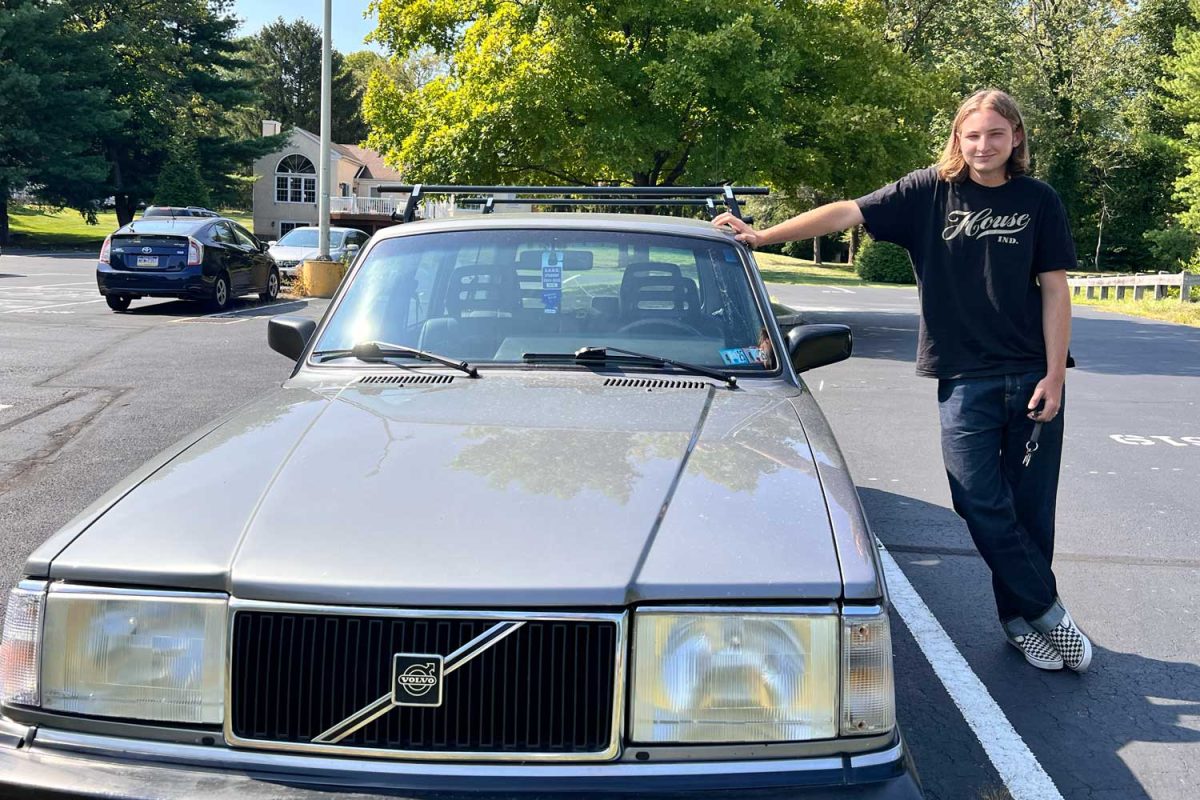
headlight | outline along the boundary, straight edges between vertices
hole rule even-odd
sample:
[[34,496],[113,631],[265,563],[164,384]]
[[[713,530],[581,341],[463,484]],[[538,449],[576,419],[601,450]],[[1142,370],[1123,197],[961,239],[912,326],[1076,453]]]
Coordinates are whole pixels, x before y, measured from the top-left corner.
[[0,702],[34,706],[39,702],[38,674],[39,668],[39,643],[41,634],[46,586],[44,582],[24,581],[10,592],[4,622],[3,635],[0,641]]
[[71,713],[142,720],[203,724],[221,724],[223,717],[226,600],[220,597],[187,594],[161,595],[55,586],[47,597],[43,638],[41,699],[43,708]]
[[843,678],[841,726],[842,735],[865,735],[882,733],[891,730],[895,723],[894,683],[889,621],[887,615],[874,610],[864,612],[848,607],[845,612],[843,636],[842,670]]
[[837,735],[839,617],[831,613],[799,613],[794,610],[769,610],[687,613],[683,610],[649,609],[635,615],[632,699],[632,740],[642,743],[774,742],[832,738]]

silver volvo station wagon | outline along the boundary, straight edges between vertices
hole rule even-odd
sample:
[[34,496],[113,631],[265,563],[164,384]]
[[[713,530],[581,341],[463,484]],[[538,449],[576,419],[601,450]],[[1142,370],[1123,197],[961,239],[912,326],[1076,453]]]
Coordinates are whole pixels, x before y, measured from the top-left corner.
[[[0,657],[0,796],[92,796],[146,798],[491,797],[569,797],[920,798],[923,794],[896,721],[887,597],[876,547],[836,440],[800,373],[849,357],[852,337],[843,325],[800,325],[781,331],[749,250],[706,221],[649,214],[541,213],[471,214],[397,225],[377,233],[361,252],[320,322],[279,316],[268,323],[269,346],[297,362],[279,390],[185,438],[115,487],[31,555],[7,603]],[[579,190],[474,187],[486,213],[501,192],[552,208],[597,201]],[[671,192],[678,202],[740,209],[735,190],[702,187]],[[644,206],[673,202],[659,193],[621,189],[623,199]],[[457,187],[417,187],[406,216],[421,196]]]

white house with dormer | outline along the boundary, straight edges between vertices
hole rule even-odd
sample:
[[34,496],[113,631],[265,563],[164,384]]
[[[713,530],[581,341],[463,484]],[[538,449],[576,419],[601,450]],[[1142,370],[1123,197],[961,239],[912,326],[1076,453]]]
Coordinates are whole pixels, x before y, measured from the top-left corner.
[[[293,227],[317,225],[318,164],[320,157],[319,136],[300,128],[292,128],[282,149],[258,159],[254,164],[253,223],[255,236],[264,241],[277,240]],[[405,184],[403,173],[386,165],[378,152],[354,145],[332,144],[330,150],[330,171],[331,181],[330,216],[332,225],[357,228],[372,234],[379,229],[393,224],[392,211],[403,212],[409,193],[393,192],[387,188]],[[480,214],[483,209],[479,206],[461,208],[456,206],[455,197],[430,196],[420,202],[420,218]],[[496,213],[530,211],[532,206],[527,203],[497,205]],[[263,120],[263,136],[277,135],[280,131],[280,122]],[[496,194],[511,199],[512,194]]]
[[[301,128],[292,128],[282,149],[262,157],[254,163],[253,214],[254,235],[265,241],[276,240],[293,227],[317,224],[318,165],[320,158],[320,141],[318,136]],[[387,166],[378,152],[354,145],[332,144],[330,151],[330,224],[359,228],[373,234],[378,228],[392,224],[391,214],[396,208],[403,209],[407,194],[383,191],[380,188],[404,183],[403,173]],[[280,122],[264,120],[262,130],[264,137],[280,133]]]

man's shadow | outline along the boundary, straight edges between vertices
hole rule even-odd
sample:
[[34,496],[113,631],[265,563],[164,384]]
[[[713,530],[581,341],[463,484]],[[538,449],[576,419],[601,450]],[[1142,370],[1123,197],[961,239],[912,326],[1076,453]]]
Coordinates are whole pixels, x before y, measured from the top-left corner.
[[[1090,620],[1087,629],[1094,643],[1093,665],[1086,674],[1039,671],[1027,665],[1018,651],[1006,644],[995,617],[989,570],[974,550],[964,523],[950,509],[893,493],[862,487],[858,490],[875,535],[882,541],[1064,797],[1108,797],[1132,800],[1195,796],[1195,744],[1200,743],[1200,665],[1161,660],[1108,648],[1102,620]],[[897,708],[929,797],[963,797],[963,749],[946,742],[947,735],[966,731],[947,731],[945,714],[912,706],[932,700],[928,686],[906,685],[906,675],[897,674]],[[930,680],[932,672],[924,668],[914,671]],[[1171,631],[1153,631],[1158,642]],[[904,648],[907,631],[897,641]],[[1188,637],[1187,629],[1173,635]],[[973,786],[975,797],[983,786]]]

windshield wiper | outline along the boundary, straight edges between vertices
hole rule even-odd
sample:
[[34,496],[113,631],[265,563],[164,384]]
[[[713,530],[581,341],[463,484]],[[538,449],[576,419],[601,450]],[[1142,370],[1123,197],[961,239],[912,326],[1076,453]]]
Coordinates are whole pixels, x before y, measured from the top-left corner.
[[366,362],[387,363],[389,359],[407,357],[433,362],[462,371],[474,379],[479,377],[477,369],[465,361],[453,359],[416,348],[376,341],[359,342],[349,349],[316,351],[312,355],[322,362],[339,358],[353,357]]
[[[736,387],[737,383],[736,376],[719,370],[678,361],[661,356],[645,354],[613,346],[585,346],[572,353],[524,353],[521,358],[526,362],[564,362],[583,363],[608,361],[662,366],[667,365],[695,374],[722,380],[731,388]],[[617,357],[611,356],[610,353],[621,354]]]

